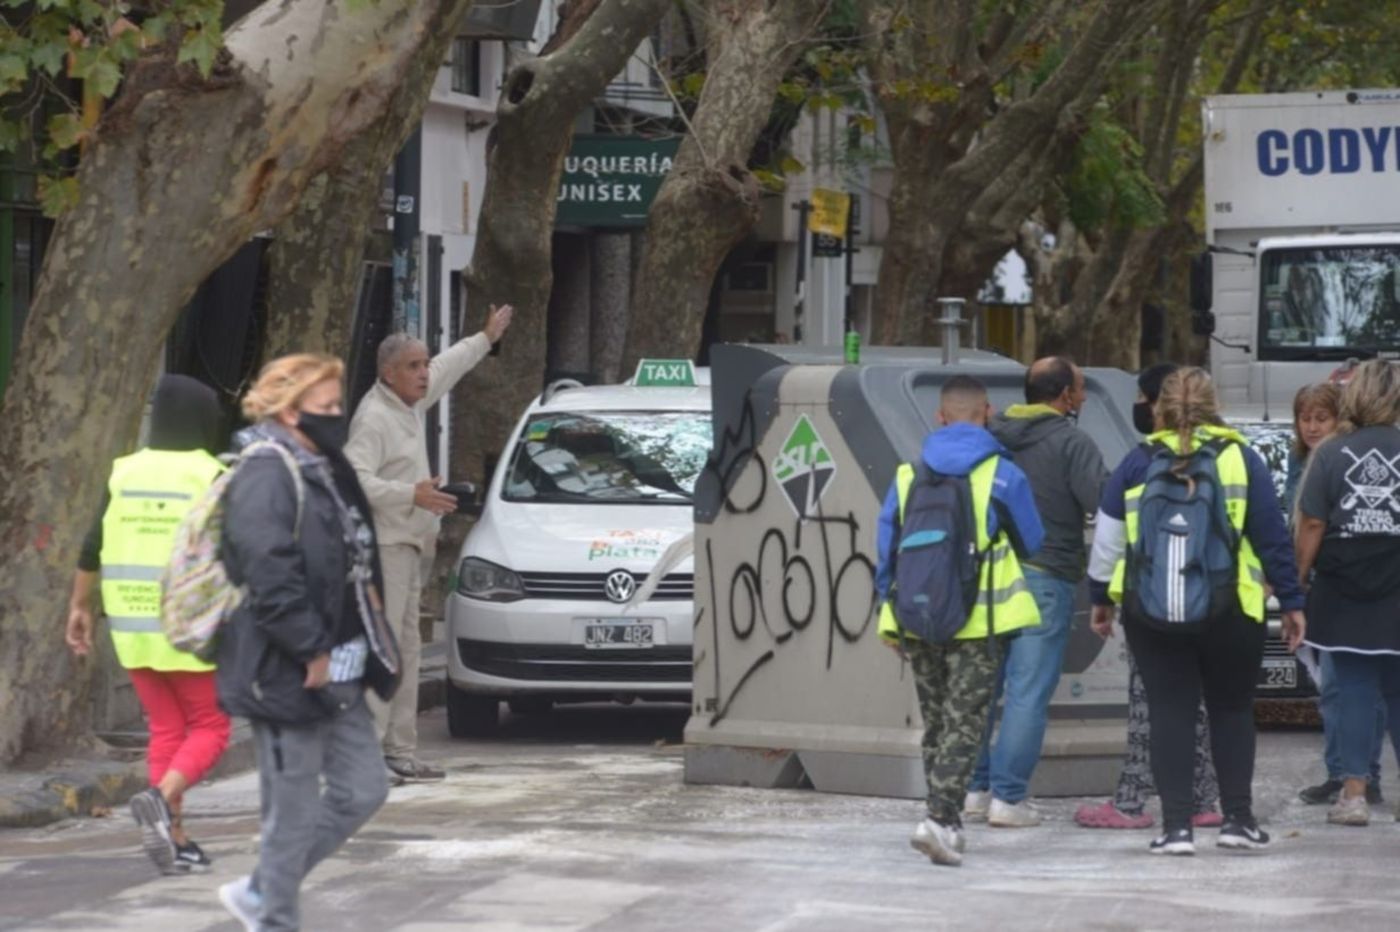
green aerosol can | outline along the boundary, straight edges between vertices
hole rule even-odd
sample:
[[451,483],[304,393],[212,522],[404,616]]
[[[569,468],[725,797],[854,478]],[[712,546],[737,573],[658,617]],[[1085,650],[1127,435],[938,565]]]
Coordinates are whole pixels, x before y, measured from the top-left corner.
[[846,364],[859,365],[860,361],[861,339],[859,332],[854,329],[849,329],[844,336],[844,359]]

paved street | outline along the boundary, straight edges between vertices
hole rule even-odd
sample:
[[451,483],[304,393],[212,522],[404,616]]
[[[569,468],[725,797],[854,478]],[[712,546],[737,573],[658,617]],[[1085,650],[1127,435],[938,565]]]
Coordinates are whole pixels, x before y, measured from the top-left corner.
[[[1144,851],[1149,833],[1085,832],[1069,822],[1076,800],[1050,800],[1047,826],[1021,831],[971,828],[966,867],[936,869],[906,846],[919,807],[906,801],[682,785],[679,747],[684,709],[577,707],[542,721],[512,719],[501,741],[452,742],[440,711],[423,717],[424,754],[448,766],[447,783],[398,789],[374,823],[307,881],[304,899],[306,929],[490,930],[663,929],[685,930],[1017,929],[1393,929],[1400,925],[1400,900],[1394,896],[1395,853],[1400,830],[1388,813],[1366,830],[1324,826],[1323,811],[1290,801],[1294,790],[1315,775],[1317,732],[1266,733],[1261,747],[1260,814],[1277,841],[1264,855],[1227,854],[1207,845],[1196,859],[1154,858]],[[217,884],[248,870],[253,862],[257,806],[255,778],[247,773],[200,790],[194,797],[191,830],[218,862],[212,875],[160,879],[135,849],[136,834],[127,818],[73,820],[47,829],[0,832],[0,928],[235,930],[213,894]]]

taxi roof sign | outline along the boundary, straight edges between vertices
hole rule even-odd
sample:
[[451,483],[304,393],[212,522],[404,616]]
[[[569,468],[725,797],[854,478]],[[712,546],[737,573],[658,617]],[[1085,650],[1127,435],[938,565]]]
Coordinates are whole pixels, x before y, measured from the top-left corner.
[[695,369],[692,361],[687,359],[641,359],[632,381],[633,385],[639,387],[695,387],[697,383]]

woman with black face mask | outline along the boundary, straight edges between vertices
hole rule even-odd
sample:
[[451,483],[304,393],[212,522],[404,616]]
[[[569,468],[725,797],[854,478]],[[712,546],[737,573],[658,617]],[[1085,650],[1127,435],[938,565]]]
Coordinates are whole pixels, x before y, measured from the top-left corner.
[[[1076,822],[1086,828],[1142,829],[1152,826],[1153,818],[1145,812],[1147,800],[1156,793],[1149,755],[1150,737],[1146,693],[1132,655],[1129,651],[1129,699],[1127,753],[1113,799],[1096,805],[1084,804],[1076,813]],[[1195,742],[1194,792],[1196,811],[1192,821],[1194,827],[1220,826],[1223,817],[1218,810],[1219,789],[1209,747],[1209,730],[1203,702],[1197,711]],[[1155,432],[1157,426],[1153,410],[1166,377],[1180,367],[1173,363],[1162,363],[1143,370],[1138,377],[1139,394],[1133,408],[1134,427],[1145,436]]]
[[298,891],[304,876],[374,814],[387,796],[387,777],[365,692],[369,688],[387,700],[397,687],[400,664],[397,646],[385,623],[379,596],[381,581],[374,531],[366,499],[342,451],[348,431],[342,408],[342,363],[333,357],[301,353],[269,362],[243,401],[243,412],[255,424],[238,438],[246,450],[225,493],[222,559],[232,582],[245,588],[245,599],[219,632],[219,697],[228,712],[251,720],[258,759],[263,818],[258,866],[252,875],[222,886],[219,898],[247,929],[299,929]]

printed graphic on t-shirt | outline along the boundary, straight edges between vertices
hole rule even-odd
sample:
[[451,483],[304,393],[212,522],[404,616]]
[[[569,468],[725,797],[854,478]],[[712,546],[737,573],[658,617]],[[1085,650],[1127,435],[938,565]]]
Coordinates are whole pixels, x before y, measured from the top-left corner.
[[1396,520],[1400,512],[1400,472],[1396,465],[1400,458],[1400,453],[1392,461],[1373,447],[1360,456],[1344,445],[1341,450],[1353,462],[1343,475],[1348,488],[1340,502],[1340,508],[1344,514],[1341,529],[1344,536],[1385,534],[1400,534],[1400,521]]

